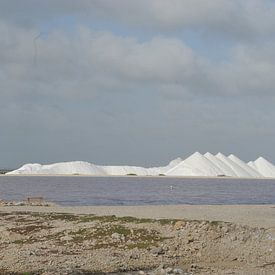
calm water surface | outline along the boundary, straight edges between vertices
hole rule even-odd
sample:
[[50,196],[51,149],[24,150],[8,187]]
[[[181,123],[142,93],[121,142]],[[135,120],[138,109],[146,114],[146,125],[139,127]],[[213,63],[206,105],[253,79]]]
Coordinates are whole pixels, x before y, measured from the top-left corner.
[[156,204],[275,204],[275,180],[259,180],[255,179],[251,180],[223,179],[189,179],[161,177],[157,178],[121,177],[80,177],[74,176],[70,177],[38,176],[0,176],[0,199],[9,200],[22,200],[32,196],[43,196],[46,200],[58,203],[64,205],[133,205]]

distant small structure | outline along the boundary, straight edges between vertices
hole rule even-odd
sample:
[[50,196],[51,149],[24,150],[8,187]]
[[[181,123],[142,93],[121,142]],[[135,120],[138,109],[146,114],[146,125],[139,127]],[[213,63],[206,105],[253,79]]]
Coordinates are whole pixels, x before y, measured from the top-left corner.
[[44,205],[45,203],[45,201],[43,197],[28,197],[26,201],[29,205]]
[[0,174],[5,174],[12,171],[11,169],[0,169]]

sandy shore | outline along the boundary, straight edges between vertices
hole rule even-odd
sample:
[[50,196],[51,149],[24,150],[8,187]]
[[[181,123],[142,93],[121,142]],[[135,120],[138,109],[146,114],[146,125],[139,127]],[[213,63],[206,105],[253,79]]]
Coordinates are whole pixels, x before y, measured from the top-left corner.
[[255,178],[247,177],[229,177],[205,176],[173,176],[171,175],[167,176],[151,175],[143,176],[137,175],[139,176],[133,175],[101,175],[81,174],[0,174],[0,177],[53,177],[80,177],[101,178],[149,178],[174,179],[205,179],[226,180],[274,180],[274,178],[270,177],[259,177]]
[[0,207],[0,211],[8,212],[19,211],[50,212],[64,213],[83,214],[110,215],[115,215],[119,217],[126,216],[131,216],[139,218],[166,219],[182,219],[195,220],[218,221],[230,222],[253,227],[271,228],[275,226],[275,205],[158,205],[154,206],[150,205],[151,206],[83,206],[71,207],[53,206],[49,207],[29,206],[18,206]]

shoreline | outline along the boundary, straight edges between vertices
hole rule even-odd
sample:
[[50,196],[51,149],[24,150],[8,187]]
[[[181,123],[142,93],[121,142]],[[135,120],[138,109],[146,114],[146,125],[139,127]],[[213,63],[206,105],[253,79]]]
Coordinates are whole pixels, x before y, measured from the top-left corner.
[[182,219],[208,221],[219,221],[228,222],[255,227],[270,228],[275,227],[275,204],[259,205],[186,205],[148,205],[126,206],[63,206],[59,205],[53,206],[6,206],[0,207],[0,212],[13,212],[20,211],[48,213],[67,213],[80,215],[81,214],[92,214],[100,216],[107,216],[114,215],[118,217],[129,216],[139,218],[164,219]]
[[165,176],[153,175],[144,176],[136,175],[100,175],[78,174],[7,174],[0,174],[0,177],[80,177],[101,178],[147,178],[176,179],[214,179],[221,180],[219,179],[234,180],[274,180],[275,178],[271,177],[240,177],[220,176],[222,177],[216,176],[212,176],[214,177],[208,176],[177,176],[163,175]]

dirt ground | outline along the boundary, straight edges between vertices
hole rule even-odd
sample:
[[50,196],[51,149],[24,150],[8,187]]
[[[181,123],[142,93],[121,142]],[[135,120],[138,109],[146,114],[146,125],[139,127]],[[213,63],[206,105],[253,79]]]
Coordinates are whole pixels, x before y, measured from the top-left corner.
[[115,272],[124,272],[133,273],[138,270],[140,275],[148,273],[155,274],[275,274],[275,227],[245,225],[232,222],[183,219],[173,218],[157,219],[126,216],[103,215],[99,216],[93,214],[52,212],[33,207],[31,212],[25,211],[24,207],[17,209],[6,207],[1,207],[0,216],[0,274],[85,274]]

